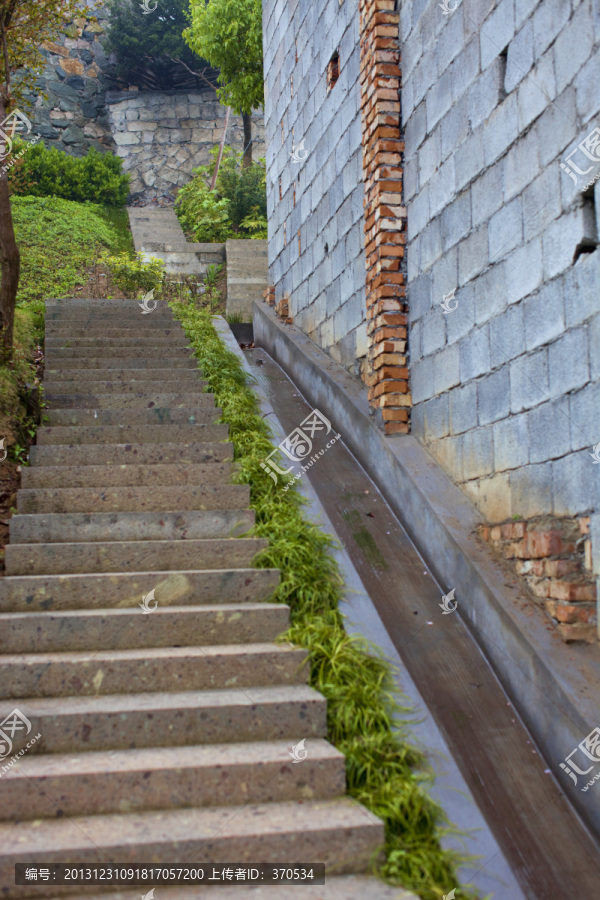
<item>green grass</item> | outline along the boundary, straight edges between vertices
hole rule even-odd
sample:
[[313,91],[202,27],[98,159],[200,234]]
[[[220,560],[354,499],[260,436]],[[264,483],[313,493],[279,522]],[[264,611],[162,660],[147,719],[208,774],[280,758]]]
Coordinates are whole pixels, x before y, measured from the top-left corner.
[[[422,754],[409,741],[408,710],[393,699],[394,687],[392,670],[373,647],[346,634],[339,609],[343,584],[332,552],[333,540],[303,515],[303,500],[295,490],[282,491],[259,465],[273,449],[269,431],[239,360],[220,340],[206,311],[176,304],[172,308],[188,334],[211,392],[222,411],[240,468],[239,482],[251,485],[251,505],[256,515],[255,535],[269,539],[269,548],[259,556],[258,566],[279,568],[282,580],[273,600],[290,604],[292,625],[284,638],[308,649],[311,669],[310,684],[328,699],[328,739],[346,755],[348,793],[381,818],[386,826],[385,861],[376,865],[377,873],[387,881],[414,891],[424,900],[439,900],[459,883],[456,873],[459,856],[440,847],[440,838],[451,829],[442,810],[433,801],[426,790],[430,780]],[[464,889],[458,889],[456,899],[474,896]]]
[[11,201],[15,231],[21,254],[21,276],[17,302],[19,306],[26,305],[36,313],[37,340],[43,340],[43,301],[49,298],[68,296],[76,285],[86,283],[85,268],[93,263],[97,251],[104,249],[116,252],[132,249],[132,241],[125,209],[109,208],[90,203],[80,203],[50,197],[12,196]]
[[126,210],[52,198],[13,196],[11,202],[15,231],[21,254],[21,275],[15,315],[15,332],[13,360],[9,366],[0,366],[0,437],[5,437],[11,458],[33,435],[36,426],[28,420],[24,397],[24,387],[35,375],[32,362],[37,342],[42,344],[44,337],[44,301],[49,298],[68,296],[76,285],[86,283],[85,269],[94,262],[97,250],[105,248],[117,253],[133,248]]
[[28,437],[27,430],[31,426],[28,421],[26,405],[24,401],[24,384],[33,381],[35,371],[32,362],[36,346],[36,336],[35,317],[32,311],[25,309],[15,310],[13,358],[9,365],[0,365],[0,436],[6,439],[5,447],[9,452],[10,458],[16,458],[20,447],[25,446]]

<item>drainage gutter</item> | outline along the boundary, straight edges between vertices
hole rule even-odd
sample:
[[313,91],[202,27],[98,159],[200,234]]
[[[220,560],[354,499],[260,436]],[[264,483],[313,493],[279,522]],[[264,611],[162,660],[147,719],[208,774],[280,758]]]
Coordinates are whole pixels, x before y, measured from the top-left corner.
[[268,305],[253,303],[254,345],[264,348],[277,361],[311,403],[331,419],[334,427],[381,491],[445,593],[454,587],[460,614],[537,743],[575,809],[596,835],[600,835],[600,790],[582,794],[583,778],[576,788],[558,765],[600,722],[600,663],[596,647],[564,644],[544,612],[524,594],[515,575],[504,569],[475,531],[483,518],[412,435],[383,436],[370,417],[365,387],[292,325],[283,325]]

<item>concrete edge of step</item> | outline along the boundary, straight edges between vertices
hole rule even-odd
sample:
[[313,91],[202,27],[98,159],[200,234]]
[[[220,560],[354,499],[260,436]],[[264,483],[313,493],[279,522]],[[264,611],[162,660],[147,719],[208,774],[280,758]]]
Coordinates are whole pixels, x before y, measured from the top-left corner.
[[[480,646],[510,698],[546,758],[555,768],[600,721],[600,662],[592,646],[570,646],[560,642],[543,611],[533,605],[516,583],[508,585],[505,570],[477,535],[476,528],[483,518],[412,435],[384,436],[371,420],[365,388],[294,325],[283,325],[269,306],[253,303],[254,345],[264,348],[300,388],[308,400],[334,421],[336,429],[384,496],[444,591],[456,587],[459,613]],[[600,831],[600,807],[585,803],[578,793],[569,791],[569,798],[584,821],[599,835]],[[540,691],[552,700],[547,704],[539,704]]]

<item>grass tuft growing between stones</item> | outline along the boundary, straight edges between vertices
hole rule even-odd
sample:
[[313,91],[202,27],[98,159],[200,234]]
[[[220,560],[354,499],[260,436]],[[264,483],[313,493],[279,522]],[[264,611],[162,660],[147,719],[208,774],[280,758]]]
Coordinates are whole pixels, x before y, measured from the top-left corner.
[[290,605],[292,626],[284,638],[308,650],[311,670],[310,684],[328,700],[328,740],[346,755],[347,792],[385,822],[386,836],[383,861],[374,861],[374,871],[389,883],[414,891],[424,900],[440,900],[456,886],[456,900],[475,897],[474,893],[458,887],[457,865],[466,859],[440,846],[441,838],[453,830],[441,808],[432,800],[426,789],[431,780],[422,753],[409,742],[409,709],[395,701],[392,668],[368,643],[346,634],[339,609],[343,584],[332,550],[334,541],[303,515],[304,499],[294,490],[282,491],[259,465],[273,449],[271,435],[239,359],[223,345],[206,311],[176,303],[172,308],[191,341],[208,386],[223,411],[222,421],[229,425],[236,460],[240,467],[239,482],[250,485],[251,504],[256,516],[255,535],[268,539],[270,547],[260,555],[257,566],[281,569],[281,582],[273,601]]

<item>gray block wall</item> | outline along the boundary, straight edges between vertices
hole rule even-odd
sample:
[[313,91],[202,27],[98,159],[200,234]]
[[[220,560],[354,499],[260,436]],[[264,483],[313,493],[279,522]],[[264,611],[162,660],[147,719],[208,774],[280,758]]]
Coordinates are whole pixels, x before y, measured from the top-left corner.
[[[359,100],[359,31],[358,0],[303,0],[263,0],[263,31],[265,62],[265,120],[267,155],[267,192],[269,227],[269,277],[276,290],[277,302],[287,294],[294,322],[336,360],[355,373],[367,352],[361,126]],[[336,87],[327,92],[327,66],[335,50],[339,51],[340,73]],[[292,154],[296,146],[300,161],[295,163]]]
[[[600,509],[600,468],[591,459],[592,445],[600,441],[600,253],[593,190],[582,191],[589,177],[575,181],[559,166],[574,148],[580,171],[593,164],[576,148],[600,122],[600,3],[596,0],[463,0],[450,15],[444,15],[437,0],[400,0],[403,81],[402,104],[406,135],[405,199],[408,207],[408,258],[413,431],[456,482],[462,486],[490,522],[517,516],[585,514]],[[455,290],[453,309],[445,313],[441,305],[445,295]],[[600,549],[600,528],[594,516],[595,546]]]

